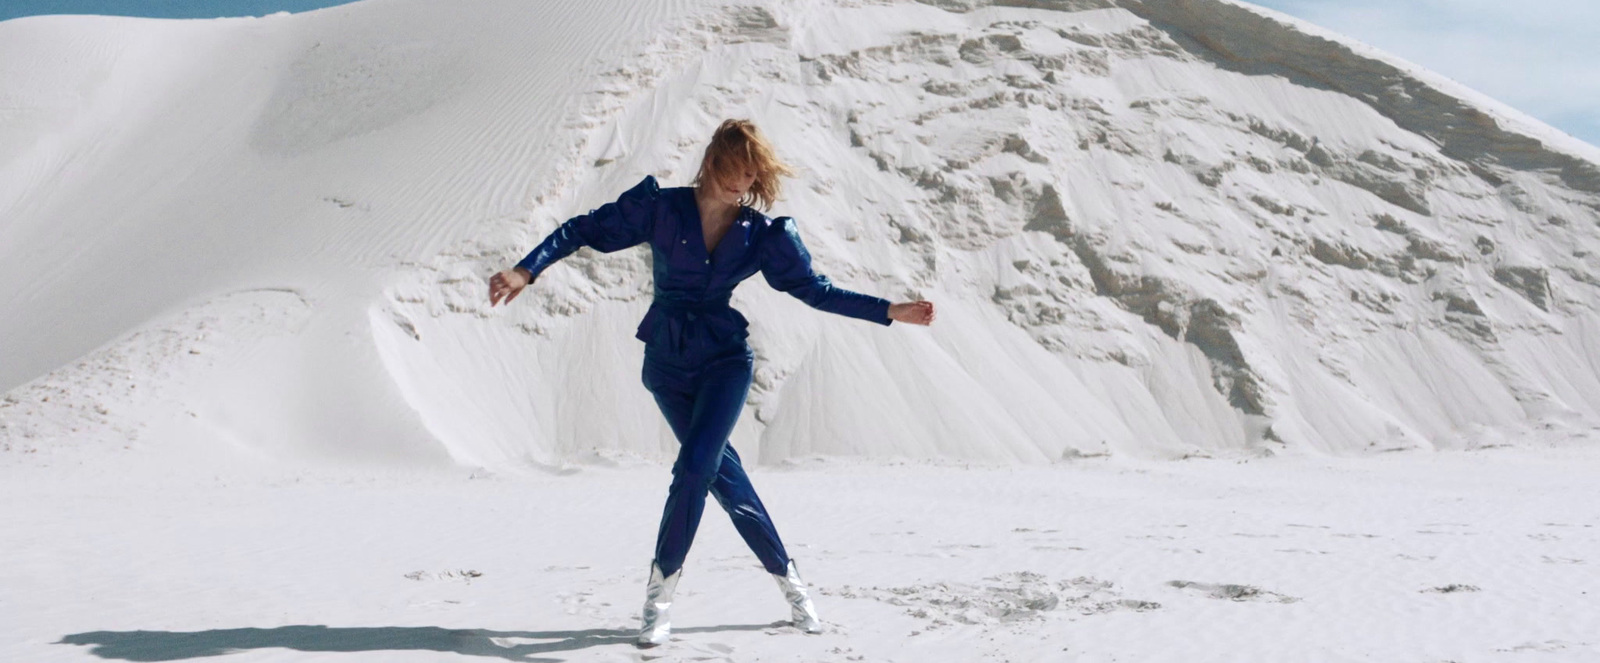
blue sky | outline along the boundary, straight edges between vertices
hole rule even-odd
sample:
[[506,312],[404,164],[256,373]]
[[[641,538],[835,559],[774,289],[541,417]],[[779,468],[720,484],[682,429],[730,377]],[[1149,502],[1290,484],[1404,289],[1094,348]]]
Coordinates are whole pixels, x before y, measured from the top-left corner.
[[298,12],[348,3],[354,0],[0,0],[0,20],[39,14],[94,14],[140,16],[166,18],[213,18],[227,16],[261,16],[281,11]]
[[1593,145],[1600,145],[1600,0],[1253,0],[1256,4],[1273,8],[1367,43],[1453,79],[1523,111]]
[[[1256,4],[1273,8],[1365,42],[1477,89],[1594,145],[1600,145],[1600,0],[1254,0]],[[349,0],[0,0],[0,20],[43,13],[92,13],[184,18],[260,15],[281,11],[295,12],[342,4]]]

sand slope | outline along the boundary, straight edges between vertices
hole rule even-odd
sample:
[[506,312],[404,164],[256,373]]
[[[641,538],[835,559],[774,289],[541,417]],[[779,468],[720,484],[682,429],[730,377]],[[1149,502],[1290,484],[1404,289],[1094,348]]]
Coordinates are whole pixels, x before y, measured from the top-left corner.
[[[647,173],[682,184],[710,127],[726,115],[758,118],[801,171],[779,213],[796,215],[823,271],[850,287],[895,298],[935,298],[948,313],[935,329],[879,329],[816,315],[756,284],[735,297],[753,320],[762,369],[735,442],[764,463],[820,455],[1044,462],[1085,454],[1351,453],[1402,448],[1465,448],[1543,428],[1587,432],[1600,414],[1595,267],[1600,200],[1596,150],[1412,66],[1282,16],[1233,2],[1060,2],[1013,8],[966,2],[863,4],[586,3],[577,8],[481,0],[458,5],[379,0],[293,16],[185,22],[45,16],[2,23],[7,103],[0,209],[4,208],[0,384],[11,390],[0,431],[10,446],[52,447],[63,430],[126,443],[127,434],[52,411],[138,410],[112,394],[88,400],[58,368],[250,291],[293,291],[307,318],[271,350],[251,344],[173,391],[165,406],[126,415],[136,423],[193,402],[196,423],[281,457],[533,467],[622,454],[657,458],[673,446],[637,384],[638,346],[629,332],[648,300],[647,253],[577,254],[506,311],[488,309],[482,279],[515,259],[562,219],[605,201]],[[71,402],[44,406],[32,395],[53,387]]]
[[[1274,13],[1222,0],[1008,2],[583,2],[372,0],[306,14],[203,22],[41,17],[0,22],[0,627],[0,661],[443,661],[1477,661],[1597,661],[1595,430],[1600,421],[1597,150],[1404,62]],[[757,118],[800,172],[778,212],[795,216],[822,272],[859,291],[939,302],[937,326],[882,328],[818,314],[754,281],[734,295],[751,324],[759,371],[734,439],[808,579],[829,632],[809,638],[788,627],[776,589],[713,508],[686,566],[673,642],[647,653],[630,646],[674,442],[641,386],[634,326],[649,303],[648,253],[574,254],[508,308],[488,308],[484,279],[517,259],[560,221],[609,200],[647,174],[685,184],[710,129],[728,115]]]

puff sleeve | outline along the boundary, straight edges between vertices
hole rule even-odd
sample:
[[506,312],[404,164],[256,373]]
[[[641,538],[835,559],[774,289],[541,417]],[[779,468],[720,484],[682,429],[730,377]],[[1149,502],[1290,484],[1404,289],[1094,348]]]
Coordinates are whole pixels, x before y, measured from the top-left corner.
[[760,269],[768,284],[775,289],[790,294],[815,309],[889,326],[892,321],[888,316],[889,302],[884,299],[847,290],[834,286],[826,276],[815,273],[812,267],[811,258],[798,233],[794,219],[786,216],[774,220],[762,245],[760,255]]
[[660,195],[659,185],[653,176],[646,176],[639,184],[624,193],[615,201],[564,222],[515,266],[528,269],[534,278],[551,265],[585,245],[607,253],[635,246],[648,240],[654,227]]

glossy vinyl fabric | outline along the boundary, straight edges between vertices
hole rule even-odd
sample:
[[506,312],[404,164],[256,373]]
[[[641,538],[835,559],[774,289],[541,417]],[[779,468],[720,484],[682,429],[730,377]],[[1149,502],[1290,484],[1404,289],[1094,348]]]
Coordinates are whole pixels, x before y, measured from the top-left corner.
[[728,439],[743,407],[753,372],[753,356],[746,342],[748,322],[728,304],[733,288],[759,270],[770,285],[820,310],[887,325],[889,301],[832,286],[828,278],[815,273],[792,217],[771,218],[746,206],[715,248],[707,252],[692,187],[663,189],[649,176],[614,202],[564,222],[518,264],[536,277],[548,266],[584,246],[611,253],[649,241],[653,256],[654,300],[635,335],[646,344],[642,383],[652,393],[681,445],[657,539],[656,562],[667,576],[680,570],[698,526],[708,490],[728,512],[739,532],[770,573],[785,575],[790,561],[771,521]]
[[748,207],[742,207],[738,218],[712,252],[706,250],[692,187],[660,189],[654,177],[647,177],[616,201],[565,222],[518,264],[537,277],[546,267],[584,246],[608,253],[649,241],[653,256],[654,302],[638,328],[636,337],[646,343],[646,353],[697,358],[726,349],[747,336],[747,320],[729,305],[730,294],[740,282],[760,271],[771,287],[790,294],[817,309],[887,325],[889,301],[834,287],[826,276],[815,274],[792,217],[770,218]]

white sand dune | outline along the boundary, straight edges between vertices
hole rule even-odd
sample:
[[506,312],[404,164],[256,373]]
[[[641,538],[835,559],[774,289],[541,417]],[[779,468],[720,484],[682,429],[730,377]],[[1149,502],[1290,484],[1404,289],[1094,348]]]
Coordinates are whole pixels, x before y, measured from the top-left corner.
[[[820,264],[838,281],[869,293],[936,298],[951,315],[934,330],[878,329],[813,315],[758,285],[737,294],[755,322],[763,370],[736,443],[767,463],[811,454],[1043,462],[1086,452],[1155,457],[1242,451],[1345,453],[1398,448],[1458,448],[1547,426],[1589,431],[1600,414],[1595,275],[1600,189],[1595,149],[1407,64],[1279,15],[1232,2],[1056,3],[1029,9],[950,3],[716,5],[664,3],[539,7],[487,0],[455,5],[368,1],[296,16],[183,22],[46,16],[5,22],[4,228],[1,384],[26,403],[58,367],[238,292],[292,290],[310,307],[308,318],[240,388],[236,370],[211,370],[166,402],[201,403],[196,419],[254,446],[327,457],[528,467],[617,453],[657,457],[673,446],[637,384],[638,344],[627,333],[649,297],[646,253],[580,254],[550,274],[513,309],[490,311],[481,284],[562,219],[610,198],[646,173],[682,183],[710,127],[727,115],[759,118],[802,172],[779,212],[799,217]],[[11,410],[2,435],[25,446],[42,416]],[[57,407],[124,409],[114,398]]]
[[646,175],[686,185],[711,129],[726,116],[756,119],[800,172],[775,212],[796,217],[821,271],[852,290],[939,303],[938,325],[879,327],[815,313],[757,280],[735,293],[759,359],[755,385],[734,437],[824,594],[831,635],[806,639],[770,625],[781,605],[722,524],[691,555],[682,634],[668,660],[1581,660],[1600,658],[1591,593],[1594,445],[1600,409],[1600,151],[1440,76],[1297,20],[1231,0],[583,2],[370,0],[304,14],[200,21],[40,16],[0,22],[0,539],[0,623],[22,625],[0,660],[172,660],[244,649],[243,658],[637,660],[623,642],[674,442],[638,378],[642,350],[632,333],[650,298],[648,251],[580,252],[549,271],[510,307],[490,309],[484,284],[564,219],[608,201]]

